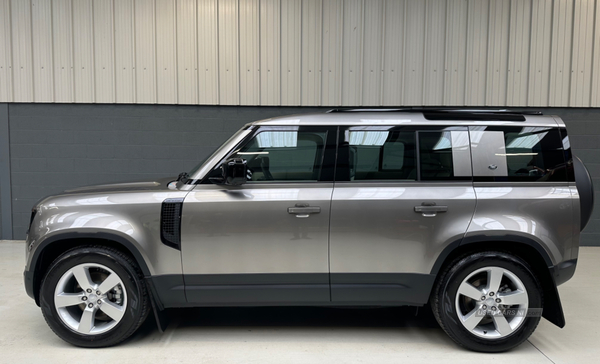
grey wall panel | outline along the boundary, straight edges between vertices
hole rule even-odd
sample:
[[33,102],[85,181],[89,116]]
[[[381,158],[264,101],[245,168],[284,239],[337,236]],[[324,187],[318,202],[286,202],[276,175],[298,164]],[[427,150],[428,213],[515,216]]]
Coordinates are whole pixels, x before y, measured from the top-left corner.
[[[41,104],[0,104],[0,113],[3,106],[10,117],[10,165],[12,184],[12,218],[15,238],[23,239],[31,207],[39,198],[77,186],[124,181],[149,179],[177,174],[190,169],[239,128],[248,122],[280,115],[324,111],[328,108],[272,107],[141,105]],[[574,151],[587,165],[594,179],[596,189],[600,194],[600,109],[564,108],[540,109],[543,113],[560,115],[566,123]],[[600,199],[596,199],[596,208],[591,222],[582,235],[582,244],[600,245]]]

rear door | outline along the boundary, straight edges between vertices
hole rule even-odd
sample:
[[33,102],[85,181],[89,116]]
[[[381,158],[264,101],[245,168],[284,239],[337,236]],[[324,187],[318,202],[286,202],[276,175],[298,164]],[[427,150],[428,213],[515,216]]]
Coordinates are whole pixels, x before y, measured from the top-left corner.
[[338,159],[331,211],[330,250],[331,301],[349,303],[396,303],[419,304],[426,303],[435,276],[429,274],[438,255],[449,244],[463,238],[473,214],[475,206],[475,195],[473,190],[468,131],[466,127],[360,126],[340,130]]

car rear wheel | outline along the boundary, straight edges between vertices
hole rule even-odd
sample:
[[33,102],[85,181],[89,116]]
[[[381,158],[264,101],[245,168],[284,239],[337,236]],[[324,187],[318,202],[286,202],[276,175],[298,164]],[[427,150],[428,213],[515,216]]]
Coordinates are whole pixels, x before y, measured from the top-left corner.
[[470,255],[456,260],[447,267],[439,278],[431,298],[432,309],[439,324],[454,341],[471,350],[486,352],[496,352],[505,351],[517,346],[527,339],[535,329],[540,319],[543,300],[541,286],[529,266],[519,258],[503,252],[484,252]]
[[88,246],[73,249],[60,256],[51,265],[41,285],[40,298],[43,315],[53,331],[64,340],[76,346],[91,347],[100,347],[114,345],[126,339],[143,323],[149,312],[149,301],[141,274],[134,261],[128,256],[117,250],[98,246]]

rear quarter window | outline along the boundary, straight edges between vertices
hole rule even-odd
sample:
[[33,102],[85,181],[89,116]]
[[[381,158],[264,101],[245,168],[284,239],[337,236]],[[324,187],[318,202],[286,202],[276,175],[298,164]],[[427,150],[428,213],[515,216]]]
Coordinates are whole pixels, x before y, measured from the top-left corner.
[[567,172],[562,139],[558,128],[538,127],[497,127],[475,126],[470,128],[470,135],[473,163],[474,181],[504,181],[527,182],[562,182],[567,181]]

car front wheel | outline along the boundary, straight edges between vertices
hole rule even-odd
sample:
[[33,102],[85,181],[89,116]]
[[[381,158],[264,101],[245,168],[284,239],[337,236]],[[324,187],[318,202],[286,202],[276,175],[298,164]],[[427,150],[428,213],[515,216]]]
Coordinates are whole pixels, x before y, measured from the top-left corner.
[[86,246],[73,249],[63,254],[52,263],[41,285],[40,301],[43,314],[48,324],[55,333],[64,340],[76,346],[89,347],[101,347],[114,345],[128,338],[143,322],[149,313],[149,302],[143,280],[135,262],[128,256],[119,251],[110,248],[98,246]]
[[528,264],[518,257],[502,252],[483,252],[470,255],[456,260],[443,271],[435,287],[431,301],[433,312],[439,324],[454,341],[471,350],[486,352],[496,352],[505,351],[517,346],[527,339],[534,331],[540,320],[543,302],[542,290],[538,280]]

